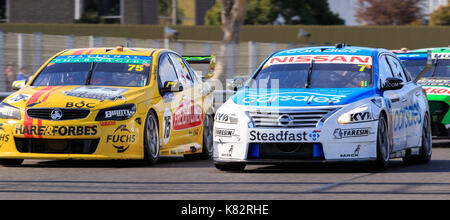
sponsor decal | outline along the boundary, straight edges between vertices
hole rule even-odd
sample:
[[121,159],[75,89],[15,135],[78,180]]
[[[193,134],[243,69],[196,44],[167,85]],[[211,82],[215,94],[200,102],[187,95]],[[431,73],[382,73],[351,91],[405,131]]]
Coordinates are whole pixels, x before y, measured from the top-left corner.
[[172,115],[171,110],[168,108],[166,108],[164,112],[163,121],[163,143],[166,144],[169,142],[171,136],[172,128],[173,130]]
[[304,142],[309,141],[307,137],[314,137],[315,141],[320,136],[317,132],[313,135],[311,135],[307,132],[303,131],[288,131],[290,130],[274,132],[272,131],[267,131],[267,132],[259,130],[251,130],[250,133],[250,141],[255,142]]
[[26,101],[33,96],[25,94],[24,94],[19,94],[11,98],[6,101],[8,103],[16,103],[22,101]]
[[360,150],[361,146],[359,144],[356,149],[355,149],[353,153],[349,154],[340,154],[340,157],[343,158],[355,158],[359,157]]
[[217,113],[215,116],[215,122],[221,123],[225,123],[230,124],[234,123],[236,118],[235,116],[231,116],[227,114]]
[[316,130],[314,131],[313,132],[309,134],[309,137],[314,141],[315,141],[320,138],[320,133],[319,135],[320,131]]
[[93,62],[110,63],[118,63],[141,64],[150,64],[151,62],[151,57],[140,56],[120,55],[74,55],[70,56],[61,56],[57,57],[50,62],[54,64],[57,63],[89,63]]
[[425,90],[427,94],[432,95],[450,95],[450,90],[449,88],[441,87],[426,87]]
[[100,126],[104,127],[111,126],[115,126],[116,124],[116,122],[114,121],[102,121],[104,122],[100,122]]
[[348,138],[357,137],[361,137],[368,136],[370,133],[370,128],[364,128],[346,129],[341,129],[339,128],[334,131],[334,137],[337,139]]
[[94,87],[90,87],[82,86],[66,92],[63,92],[65,95],[74,97],[91,99],[102,100],[110,100],[114,101],[118,99],[124,99],[126,98],[121,95],[129,89],[120,88]]
[[422,117],[420,107],[421,106],[417,103],[404,107],[399,110],[395,110],[393,114],[393,121],[394,131],[399,131],[415,125],[423,123],[422,122]]
[[232,157],[232,154],[234,149],[234,145],[231,145],[228,151],[226,152],[228,153],[223,153],[222,152],[221,157]]
[[256,102],[259,103],[276,103],[282,101],[304,102],[307,103],[327,103],[331,102],[336,103],[340,103],[342,98],[347,97],[343,95],[331,95],[315,93],[305,92],[291,92],[289,93],[274,93],[265,95],[257,94],[249,94],[248,97],[244,98],[242,102],[249,104]]
[[235,131],[234,129],[225,129],[217,128],[215,131],[216,136],[225,137],[232,137],[234,135]]
[[2,144],[9,142],[10,138],[10,135],[8,134],[6,134],[6,132],[4,128],[3,129],[3,124],[0,124],[0,148],[4,145]]
[[424,86],[450,86],[450,80],[448,79],[422,79],[418,81],[418,83]]
[[433,54],[432,55],[433,59],[450,59],[450,53],[435,53]]
[[351,122],[356,122],[372,120],[373,118],[371,113],[369,112],[358,112],[360,113],[356,113],[350,114],[350,118]]
[[121,125],[116,129],[112,135],[107,135],[106,142],[112,144],[113,147],[117,149],[117,153],[122,153],[128,150],[131,145],[131,144],[135,143],[136,139],[136,135],[131,133],[131,132],[127,127],[126,125]]
[[131,109],[121,109],[119,110],[115,110],[105,111],[105,119],[116,117],[129,117],[133,115],[134,115],[135,112],[129,110]]
[[96,126],[41,126],[27,125],[17,124],[14,131],[16,135],[23,135],[28,136],[26,135],[51,136],[90,136],[97,135],[98,131]]
[[193,100],[184,100],[182,104],[174,111],[173,116],[173,130],[182,130],[196,127],[202,125],[203,121],[203,110],[201,106],[196,104]]
[[66,104],[66,108],[85,108],[83,107],[90,108],[95,108],[95,103],[86,103],[83,101],[82,101],[78,103],[68,102]]
[[368,56],[346,55],[294,55],[290,56],[283,56],[273,57],[264,65],[267,66],[285,64],[292,64],[311,63],[312,59],[316,63],[344,64],[370,65],[372,65],[372,57]]

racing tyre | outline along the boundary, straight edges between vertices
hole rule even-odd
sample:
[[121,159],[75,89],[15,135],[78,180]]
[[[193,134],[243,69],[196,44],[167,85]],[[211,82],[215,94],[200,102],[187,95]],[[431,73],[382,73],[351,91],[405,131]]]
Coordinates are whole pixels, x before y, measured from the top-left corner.
[[223,171],[240,172],[244,170],[246,166],[246,164],[236,163],[232,163],[234,164],[215,164],[215,167],[220,170]]
[[405,164],[425,164],[430,162],[431,161],[432,153],[432,133],[431,129],[430,118],[428,114],[426,114],[422,127],[422,146],[420,147],[420,151],[419,155],[415,156],[411,156],[411,155],[404,157],[403,160]]
[[24,160],[22,159],[0,159],[0,165],[7,167],[16,167],[21,166]]
[[145,124],[144,133],[144,163],[147,165],[151,166],[157,163],[159,156],[160,145],[159,140],[159,131],[158,126],[157,119],[154,113],[150,112],[147,117]]
[[390,152],[389,135],[386,117],[382,115],[379,120],[377,135],[377,154],[376,169],[381,171],[385,170],[389,167],[390,155],[389,150]]

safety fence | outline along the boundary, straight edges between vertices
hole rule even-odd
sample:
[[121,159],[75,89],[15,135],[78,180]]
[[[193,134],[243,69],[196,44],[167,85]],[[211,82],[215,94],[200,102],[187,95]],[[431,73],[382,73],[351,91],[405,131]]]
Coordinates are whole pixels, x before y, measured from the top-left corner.
[[[169,41],[162,39],[137,39],[110,37],[94,36],[54,35],[48,35],[40,33],[25,34],[0,31],[0,92],[4,92],[11,91],[11,81],[15,80],[18,73],[22,71],[28,76],[34,74],[44,62],[58,52],[66,49],[98,47],[114,47],[122,45],[134,48],[167,48],[175,51],[183,55],[202,55],[219,54],[221,42],[213,41]],[[228,53],[224,56],[217,56],[218,60],[226,58],[226,73],[227,77],[240,76],[246,77],[255,71],[261,62],[271,54],[279,50],[303,46],[301,45],[273,43],[247,42],[235,45],[228,45]],[[198,72],[207,71],[207,67],[194,66]]]

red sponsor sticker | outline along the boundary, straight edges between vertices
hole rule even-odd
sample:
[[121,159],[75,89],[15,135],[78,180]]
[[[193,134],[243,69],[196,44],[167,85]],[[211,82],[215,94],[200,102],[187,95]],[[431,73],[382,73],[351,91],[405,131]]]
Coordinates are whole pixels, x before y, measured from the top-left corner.
[[450,95],[450,89],[442,87],[428,87],[426,88],[425,89],[427,94],[446,95]]
[[186,100],[174,111],[173,118],[173,129],[176,130],[182,130],[191,128],[199,126],[203,123],[203,110],[201,106],[200,105],[196,105],[194,101],[192,100]]

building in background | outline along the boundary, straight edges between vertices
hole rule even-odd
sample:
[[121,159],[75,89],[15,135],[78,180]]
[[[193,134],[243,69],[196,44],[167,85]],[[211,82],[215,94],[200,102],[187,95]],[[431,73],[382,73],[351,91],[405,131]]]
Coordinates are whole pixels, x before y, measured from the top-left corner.
[[[7,23],[54,23],[67,24],[76,22],[87,23],[106,23],[129,24],[160,24],[159,20],[164,17],[159,14],[159,2],[163,0],[39,0],[0,0],[0,22]],[[215,4],[216,0],[177,0],[178,9],[180,12],[178,20],[180,20],[182,25],[203,25],[206,12]],[[173,0],[164,0],[171,2]]]

